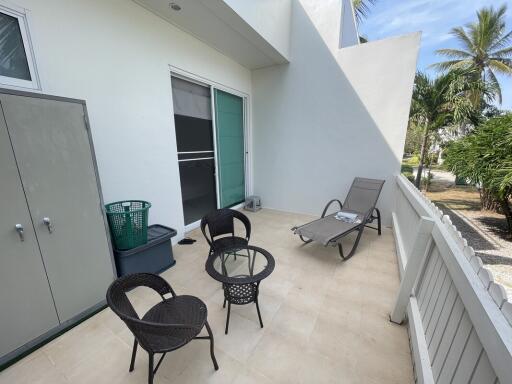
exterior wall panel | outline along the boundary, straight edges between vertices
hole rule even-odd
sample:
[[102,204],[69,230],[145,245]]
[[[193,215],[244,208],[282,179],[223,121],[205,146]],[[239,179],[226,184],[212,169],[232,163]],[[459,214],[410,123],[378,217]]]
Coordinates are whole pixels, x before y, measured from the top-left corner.
[[285,57],[289,58],[290,28],[291,9],[293,0],[260,0],[256,1],[238,0],[223,0],[228,5],[253,28],[259,33],[276,49]]
[[387,179],[378,205],[382,211],[385,225],[390,225],[395,190],[394,175],[399,172],[405,137],[419,42],[417,34],[339,49],[340,2],[327,1],[324,7],[315,7],[318,1],[294,1],[292,12],[290,63],[253,71],[254,173],[255,194],[261,195],[263,205],[270,208],[319,215],[327,201],[333,198],[344,198],[355,176]]
[[83,99],[87,102],[105,202],[126,199],[145,199],[153,204],[149,214],[150,222],[170,226],[179,230],[178,240],[184,230],[171,91],[170,70],[171,65],[248,94],[252,91],[250,71],[191,36],[180,30],[131,1],[119,0],[78,0],[74,1],[56,0],[12,0],[30,10],[30,25],[43,92],[55,95]]

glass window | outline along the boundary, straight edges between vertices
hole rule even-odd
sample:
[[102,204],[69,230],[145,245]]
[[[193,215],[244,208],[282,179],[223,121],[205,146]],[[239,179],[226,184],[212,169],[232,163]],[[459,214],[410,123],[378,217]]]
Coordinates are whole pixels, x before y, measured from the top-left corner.
[[0,0],[0,86],[35,89],[40,89],[34,59],[29,33],[27,21],[27,10],[11,5],[7,6],[2,0]]
[[17,18],[0,12],[0,75],[25,80],[32,80],[31,77],[20,28],[19,23]]

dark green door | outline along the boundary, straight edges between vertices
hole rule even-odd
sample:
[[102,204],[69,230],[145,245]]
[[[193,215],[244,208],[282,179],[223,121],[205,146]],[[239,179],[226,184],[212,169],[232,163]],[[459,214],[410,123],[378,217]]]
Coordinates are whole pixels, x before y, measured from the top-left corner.
[[220,207],[230,207],[245,200],[245,161],[244,128],[244,103],[241,97],[215,89],[215,96],[216,129],[218,172],[220,199]]

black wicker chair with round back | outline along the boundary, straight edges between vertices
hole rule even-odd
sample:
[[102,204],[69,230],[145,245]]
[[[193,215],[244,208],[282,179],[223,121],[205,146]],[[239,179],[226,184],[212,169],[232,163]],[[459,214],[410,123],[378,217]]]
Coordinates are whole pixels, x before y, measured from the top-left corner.
[[[233,250],[245,248],[248,244],[251,233],[251,224],[247,216],[236,210],[224,208],[212,212],[203,217],[201,221],[201,230],[210,247],[208,257],[212,256],[215,252],[219,252],[225,249],[231,249]],[[235,219],[239,220],[245,228],[245,237],[235,236]],[[208,228],[208,234],[206,230]]]
[[[124,276],[114,281],[108,289],[106,297],[109,307],[123,320],[135,337],[129,371],[133,371],[138,344],[149,354],[148,384],[152,384],[154,376],[167,352],[173,351],[182,347],[195,339],[210,340],[210,352],[215,370],[219,369],[214,353],[214,340],[212,332],[207,320],[207,307],[198,297],[184,295],[177,295],[167,281],[160,276],[148,273],[139,273]],[[130,290],[143,286],[152,289],[160,295],[163,300],[150,309],[141,318],[136,312],[126,294]],[[158,362],[154,367],[154,354],[163,354]],[[206,328],[208,336],[198,336],[204,327]],[[163,296],[170,294],[170,298]]]

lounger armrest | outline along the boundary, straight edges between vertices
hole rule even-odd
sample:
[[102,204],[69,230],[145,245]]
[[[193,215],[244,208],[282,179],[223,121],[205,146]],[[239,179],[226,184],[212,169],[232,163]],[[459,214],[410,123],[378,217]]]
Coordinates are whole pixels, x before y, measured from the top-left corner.
[[337,202],[339,204],[340,208],[340,211],[343,207],[343,205],[341,201],[337,199],[332,199],[334,200],[329,201],[325,207],[323,211],[321,216],[322,218],[325,217],[326,214],[328,209],[332,203]]

